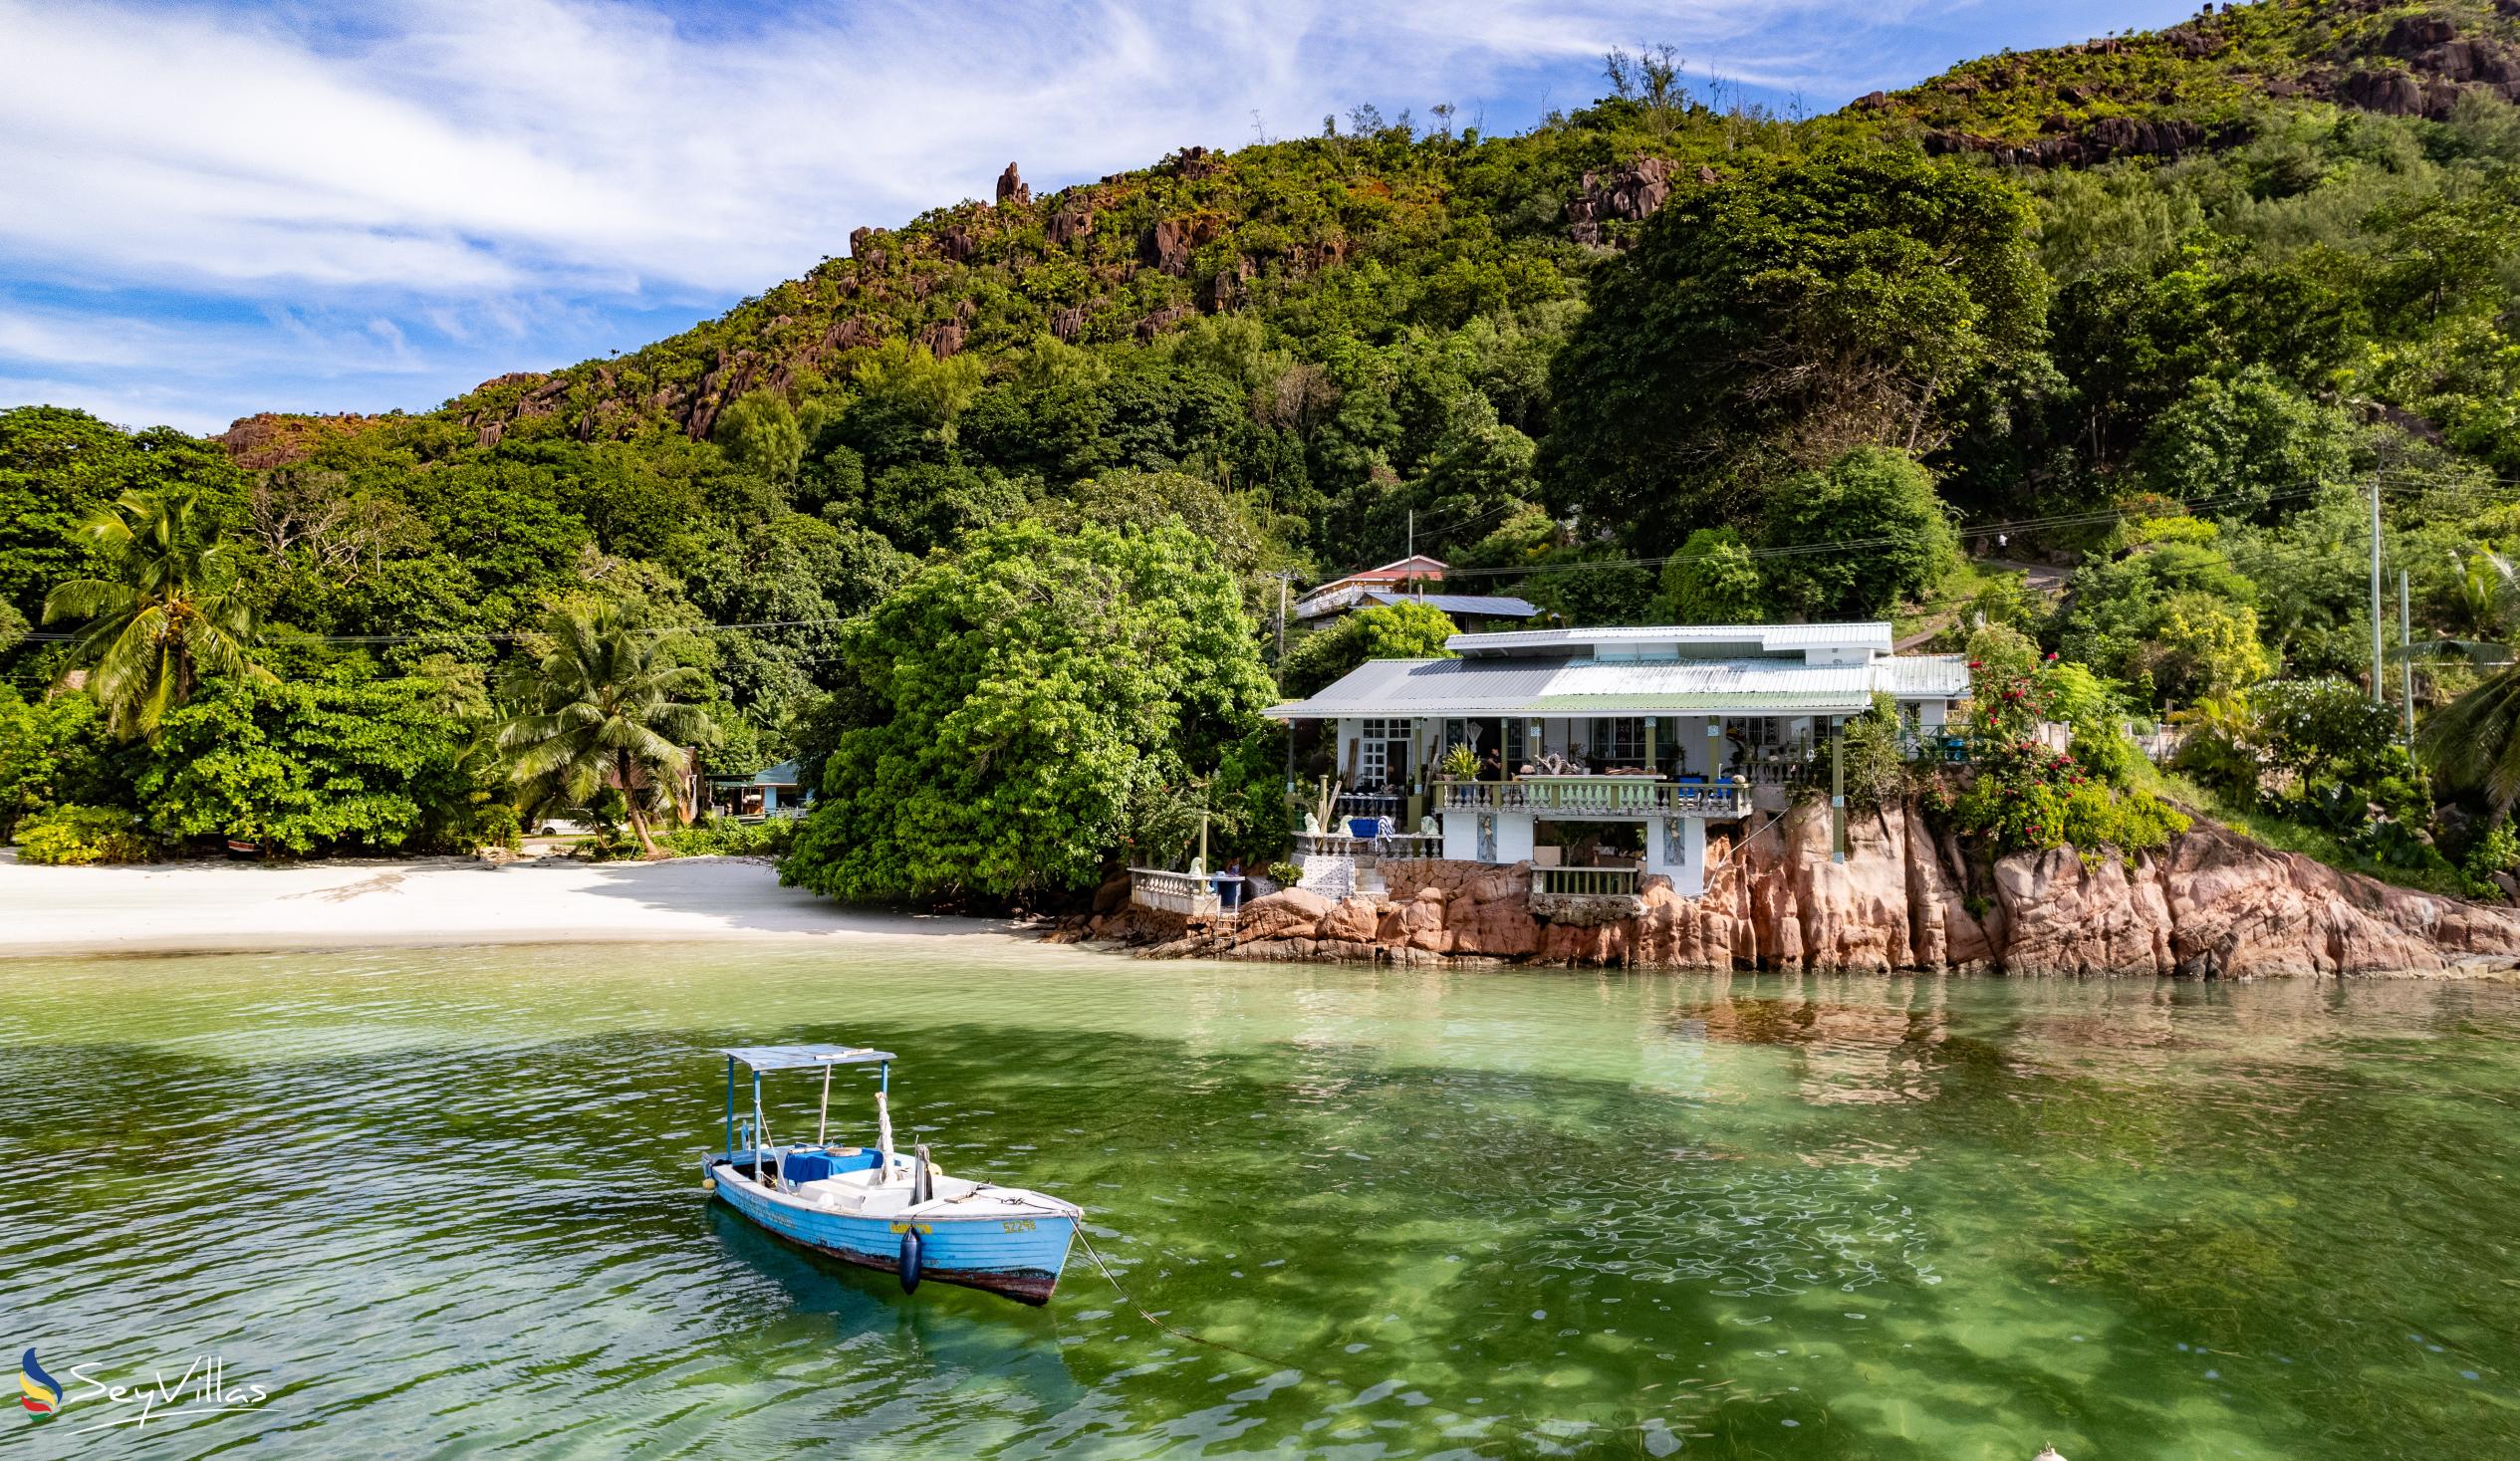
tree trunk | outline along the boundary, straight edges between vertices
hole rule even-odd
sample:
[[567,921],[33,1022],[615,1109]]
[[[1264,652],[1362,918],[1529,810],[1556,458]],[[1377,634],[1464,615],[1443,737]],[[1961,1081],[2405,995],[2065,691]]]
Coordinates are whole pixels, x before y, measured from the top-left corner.
[[650,858],[656,856],[657,847],[648,831],[643,813],[637,803],[632,784],[633,768],[627,753],[617,753],[616,774],[625,797],[625,805],[633,830],[639,841],[644,855]]

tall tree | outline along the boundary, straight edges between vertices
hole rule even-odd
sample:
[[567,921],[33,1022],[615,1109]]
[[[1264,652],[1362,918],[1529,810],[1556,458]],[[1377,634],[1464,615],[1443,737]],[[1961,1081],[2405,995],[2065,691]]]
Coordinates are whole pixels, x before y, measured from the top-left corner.
[[46,600],[44,621],[88,620],[70,641],[67,664],[90,670],[89,685],[118,737],[155,739],[168,711],[188,700],[204,674],[269,676],[247,657],[257,627],[253,606],[236,588],[238,550],[211,523],[196,494],[180,488],[127,492],[81,523],[75,534],[108,568],[111,578],[72,579],[56,586]]
[[715,729],[697,700],[711,690],[704,672],[671,659],[677,637],[634,628],[609,608],[585,614],[558,610],[544,624],[552,643],[520,688],[530,709],[501,723],[491,734],[530,813],[554,806],[588,807],[609,791],[622,793],[632,829],[646,852],[656,850],[647,818],[675,809],[675,788],[690,767],[689,748],[711,740]]
[[1954,398],[1984,372],[2035,355],[2041,335],[2046,287],[2027,239],[2033,216],[2021,192],[1990,172],[1905,151],[1832,153],[1811,161],[1754,164],[1738,179],[1683,191],[1651,218],[1638,247],[1598,274],[1586,316],[1552,368],[1557,417],[1540,465],[1556,506],[1605,524],[1633,518],[1666,543],[1688,527],[1748,515],[1758,489],[1782,470],[1822,466],[1862,444],[1924,453],[1944,442]]
[[1773,599],[1815,618],[1868,618],[1886,616],[1900,601],[1920,596],[1958,561],[1956,540],[1926,469],[1901,452],[1881,448],[1859,448],[1822,470],[1782,479],[1770,491],[1767,508],[1768,582]]
[[[1164,841],[1167,809],[1265,727],[1257,716],[1272,694],[1236,585],[1188,529],[1168,523],[1143,531],[1083,524],[1067,532],[1029,518],[972,533],[957,558],[931,558],[847,635],[847,664],[867,701],[829,755],[820,802],[782,867],[783,878],[841,898],[922,898],[1092,886],[1112,852]],[[1266,769],[1268,796],[1279,797],[1274,765]]]

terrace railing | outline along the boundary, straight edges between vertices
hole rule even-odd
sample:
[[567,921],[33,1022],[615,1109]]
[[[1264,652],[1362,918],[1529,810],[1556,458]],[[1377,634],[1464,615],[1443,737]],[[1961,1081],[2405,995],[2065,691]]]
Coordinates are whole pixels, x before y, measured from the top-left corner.
[[1552,896],[1634,896],[1639,888],[1640,870],[1634,867],[1536,867],[1532,869],[1534,891]]
[[1749,799],[1746,790],[1726,784],[1679,783],[1639,776],[1580,776],[1576,777],[1528,777],[1499,782],[1438,782],[1436,806],[1445,811],[1524,812],[1563,818],[1605,818],[1672,815],[1735,819],[1746,814]]
[[1384,857],[1421,857],[1440,855],[1441,839],[1417,834],[1396,834],[1377,837],[1360,837],[1344,834],[1296,833],[1295,850],[1299,856],[1321,855],[1348,856],[1367,862]]
[[1221,913],[1221,904],[1210,877],[1159,869],[1131,868],[1132,901],[1135,906],[1192,917],[1215,917]]

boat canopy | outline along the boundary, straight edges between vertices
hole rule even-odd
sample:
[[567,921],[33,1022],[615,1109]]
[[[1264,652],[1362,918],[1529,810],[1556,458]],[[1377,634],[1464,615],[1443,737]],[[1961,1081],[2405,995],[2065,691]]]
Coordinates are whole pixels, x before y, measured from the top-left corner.
[[890,1062],[897,1058],[892,1053],[861,1048],[824,1045],[724,1048],[722,1053],[757,1072]]

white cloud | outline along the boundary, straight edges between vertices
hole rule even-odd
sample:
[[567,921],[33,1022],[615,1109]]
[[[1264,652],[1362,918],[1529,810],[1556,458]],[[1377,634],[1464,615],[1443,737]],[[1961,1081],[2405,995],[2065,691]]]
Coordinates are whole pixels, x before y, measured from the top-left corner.
[[[847,232],[987,191],[999,165],[1016,158],[1038,188],[1143,164],[1182,144],[1245,142],[1256,112],[1272,134],[1309,133],[1322,116],[1370,99],[1391,114],[1450,99],[1498,127],[1528,121],[1536,75],[1559,107],[1590,100],[1605,47],[1668,40],[1691,56],[1691,71],[1804,91],[1819,108],[1900,77],[1890,36],[2005,8],[1994,0],[1069,0],[1063,4],[828,3],[750,17],[703,6],[683,23],[633,4],[582,0],[420,0],[384,7],[246,12],[77,0],[0,0],[0,53],[10,57],[0,116],[0,283],[342,312],[358,352],[339,347],[300,376],[404,372],[433,352],[471,362],[492,346],[539,365],[551,321],[614,309],[710,311],[843,250]],[[258,345],[224,324],[203,332],[187,365],[269,379],[267,348],[297,341],[282,327]],[[68,366],[83,348],[27,335],[22,321],[0,355]],[[104,371],[132,362],[110,342],[75,363]],[[2110,0],[2123,8],[2165,8],[2164,0]]]
[[1072,179],[1145,161],[1184,141],[1239,142],[1255,110],[1282,131],[1371,97],[1393,109],[1488,91],[1505,70],[1589,62],[1607,46],[1668,37],[1697,54],[1696,65],[1759,83],[1814,87],[1858,57],[1801,45],[1814,24],[1880,28],[1926,7],[1832,0],[1670,0],[1645,6],[1473,0],[1458,4],[1125,0],[1057,7],[879,6],[794,13],[739,35],[694,36],[635,6],[570,0],[431,0],[378,13],[347,39],[230,14],[5,0],[0,17],[14,61],[0,100],[0,238],[55,268],[143,270],[218,287],[268,280],[451,294],[517,289],[756,288],[811,261],[860,222],[884,223],[985,188],[1000,154],[1022,158],[1044,179]]

